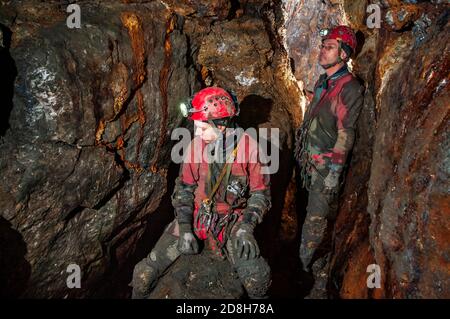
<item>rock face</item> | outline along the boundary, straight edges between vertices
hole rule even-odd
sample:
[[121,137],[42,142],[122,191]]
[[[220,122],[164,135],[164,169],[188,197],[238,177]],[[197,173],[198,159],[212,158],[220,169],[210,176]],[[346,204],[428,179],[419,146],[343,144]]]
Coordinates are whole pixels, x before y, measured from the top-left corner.
[[[416,6],[421,15],[414,23],[413,30],[400,35],[388,34],[379,45],[385,46],[385,52],[380,56],[376,71],[379,79],[375,99],[378,118],[373,150],[373,156],[369,186],[367,211],[374,222],[370,224],[370,241],[373,246],[375,259],[384,270],[384,297],[433,298],[450,297],[450,252],[448,247],[450,216],[448,196],[449,174],[449,155],[448,72],[450,60],[448,42],[449,36],[448,9],[441,6]],[[399,65],[391,65],[392,54],[397,57]],[[427,21],[425,28],[422,21]]]
[[[192,93],[196,75],[187,59],[187,37],[181,33],[177,19],[160,4],[154,3],[143,6],[117,3],[98,5],[88,2],[82,4],[82,29],[67,29],[65,8],[60,8],[57,3],[23,2],[15,6],[2,6],[2,22],[13,34],[9,52],[14,61],[17,74],[14,83],[13,107],[9,119],[9,128],[3,138],[1,149],[2,186],[0,191],[2,218],[7,220],[21,236],[20,241],[6,243],[12,246],[26,242],[26,251],[23,256],[31,269],[26,287],[20,295],[28,297],[90,296],[106,271],[119,266],[128,258],[144,229],[147,216],[157,208],[166,188],[166,180],[170,151],[170,131],[181,123],[181,117],[176,110],[176,101]],[[72,263],[79,265],[82,270],[82,286],[80,290],[66,288],[67,266]],[[15,258],[6,254],[5,259]]]
[[[268,258],[274,275],[272,297],[302,297],[306,288],[295,286],[298,259],[297,202],[302,201],[292,181],[294,130],[300,124],[306,101],[301,89],[311,89],[321,71],[316,62],[320,28],[339,23],[349,24],[358,31],[359,51],[351,63],[354,71],[366,84],[365,101],[335,228],[336,238],[331,266],[332,280],[330,291],[339,298],[450,298],[449,203],[449,120],[448,115],[449,47],[448,5],[440,1],[379,1],[382,21],[380,30],[366,27],[368,1],[263,0],[165,1],[80,1],[81,29],[71,29],[66,26],[67,1],[0,1],[1,126],[0,131],[0,296],[43,298],[130,297],[129,286],[133,265],[148,253],[160,235],[165,224],[173,218],[170,196],[178,167],[170,163],[171,133],[175,127],[186,125],[178,111],[178,103],[204,86],[216,85],[235,90],[241,106],[240,124],[245,128],[279,128],[280,169],[272,177],[273,208],[257,231],[263,255]],[[245,294],[226,261],[216,261],[205,252],[198,256],[182,257],[170,268],[153,293],[155,298],[240,298]],[[366,284],[368,264],[380,265],[381,289],[369,289]],[[70,264],[77,264],[82,271],[81,289],[67,288]]]
[[[405,1],[383,1],[380,5],[382,22],[380,30],[366,27],[366,1],[332,1],[324,3],[285,1],[287,12],[287,44],[294,60],[297,79],[307,88],[311,82],[311,72],[303,67],[311,65],[303,56],[299,57],[296,50],[307,50],[306,57],[315,51],[315,40],[301,36],[302,30],[315,31],[316,20],[327,22],[341,21],[360,31],[357,38],[364,43],[352,63],[354,71],[366,84],[365,103],[359,120],[358,135],[340,204],[340,209],[335,229],[336,239],[332,264],[333,290],[339,298],[448,298],[450,294],[450,253],[448,245],[450,215],[448,195],[449,175],[449,128],[448,99],[449,41],[448,5],[437,1],[429,3]],[[378,264],[381,272],[381,289],[368,289],[366,282],[369,275],[366,271],[369,264]],[[306,25],[300,22],[312,15],[312,22]],[[307,13],[303,10],[312,6],[318,10]],[[300,32],[290,25],[300,23]]]

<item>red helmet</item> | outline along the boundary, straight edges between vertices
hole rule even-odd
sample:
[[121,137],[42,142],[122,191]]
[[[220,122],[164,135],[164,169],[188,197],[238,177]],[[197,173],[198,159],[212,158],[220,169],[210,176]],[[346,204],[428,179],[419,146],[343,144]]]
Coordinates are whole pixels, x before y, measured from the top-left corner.
[[350,27],[341,25],[342,26],[337,26],[330,30],[321,30],[321,35],[323,36],[323,40],[330,39],[334,39],[340,42],[345,44],[351,48],[353,53],[355,52],[357,44],[357,41],[356,36],[354,32]]
[[236,106],[232,97],[227,91],[219,87],[209,87],[204,89],[203,89],[196,93],[191,102],[192,108],[185,113],[192,120],[204,121],[236,116],[237,112]]

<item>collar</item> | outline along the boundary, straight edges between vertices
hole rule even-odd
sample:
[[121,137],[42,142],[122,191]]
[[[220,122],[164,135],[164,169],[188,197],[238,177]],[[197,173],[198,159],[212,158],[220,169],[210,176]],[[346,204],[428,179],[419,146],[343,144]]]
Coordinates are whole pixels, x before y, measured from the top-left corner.
[[340,69],[329,77],[329,80],[334,81],[350,72],[348,70],[347,64],[344,64]]
[[228,159],[243,135],[244,130],[235,123],[234,127],[226,129],[225,134],[220,134],[216,141],[206,145],[207,149],[208,159],[209,162],[223,163]]
[[327,76],[326,73],[322,74],[322,75],[319,80],[319,87],[321,87],[324,89],[328,89],[329,82],[334,82],[345,75],[349,73],[349,71],[346,63],[340,69],[330,76]]

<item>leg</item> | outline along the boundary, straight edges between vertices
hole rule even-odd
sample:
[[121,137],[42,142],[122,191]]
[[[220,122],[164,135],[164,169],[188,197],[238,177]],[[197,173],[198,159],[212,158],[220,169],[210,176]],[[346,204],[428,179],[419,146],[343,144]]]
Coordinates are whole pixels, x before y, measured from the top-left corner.
[[226,244],[229,260],[233,267],[236,271],[249,297],[253,299],[265,298],[271,283],[271,272],[270,267],[264,258],[260,256],[256,258],[247,260],[235,257],[233,250],[231,237]]
[[318,297],[326,297],[326,287],[328,280],[328,264],[331,252],[332,231],[337,205],[336,196],[325,194],[315,191],[310,191],[308,195],[307,215],[303,226],[301,243],[300,248],[300,258],[305,272],[312,272],[315,281],[314,286],[311,292],[311,296]]
[[131,286],[133,287],[132,296],[133,299],[147,299],[151,291],[154,287],[158,279],[169,266],[178,258],[180,254],[177,248],[178,240],[178,224],[174,219],[166,228],[164,232],[148,256],[135,265]]

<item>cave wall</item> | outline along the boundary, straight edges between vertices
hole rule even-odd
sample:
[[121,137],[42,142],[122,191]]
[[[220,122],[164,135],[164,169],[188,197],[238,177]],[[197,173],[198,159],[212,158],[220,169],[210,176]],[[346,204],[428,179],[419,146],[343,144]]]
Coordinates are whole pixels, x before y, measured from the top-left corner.
[[[300,1],[283,1],[286,8],[286,33],[288,50],[295,63],[295,74],[300,86],[307,87],[317,79],[315,64],[317,40],[301,31],[316,32],[322,27],[317,20],[325,23],[342,22],[355,28],[360,45],[358,54],[351,63],[354,73],[364,81],[366,88],[364,106],[358,124],[357,137],[344,189],[340,199],[340,208],[334,231],[336,236],[332,265],[332,289],[338,298],[448,298],[450,294],[449,226],[450,216],[448,195],[449,175],[449,120],[448,113],[449,47],[448,3],[444,1]],[[381,28],[369,29],[366,24],[366,6],[375,3],[381,7]],[[370,263],[379,265],[381,272],[381,289],[367,289],[367,267]],[[312,23],[300,24],[300,31],[291,25],[308,20]],[[316,8],[304,14],[302,8]],[[308,57],[314,55],[313,61]]]
[[[1,23],[13,33],[9,51],[16,68],[13,105],[9,115],[9,128],[3,137],[1,149],[2,186],[0,192],[2,217],[21,235],[27,251],[23,256],[31,270],[21,293],[24,297],[60,297],[91,294],[106,271],[126,260],[144,228],[146,216],[157,208],[166,186],[166,175],[170,150],[170,130],[181,123],[175,102],[192,92],[196,75],[187,60],[187,38],[180,31],[177,18],[159,3],[150,3],[143,6],[109,2],[100,4],[86,2],[82,4],[82,29],[67,29],[65,6],[60,7],[58,1],[41,3],[21,1],[10,5],[3,5]],[[69,290],[66,286],[67,266],[71,263],[78,264],[82,270],[82,289]]]
[[[370,226],[370,241],[374,250],[375,259],[383,269],[384,291],[380,293],[383,297],[408,298],[441,298],[450,296],[450,267],[449,242],[450,216],[448,196],[449,174],[449,116],[448,112],[449,43],[448,5],[426,3],[403,9],[410,12],[412,30],[395,33],[400,28],[396,25],[389,25],[393,30],[386,35],[381,34],[381,46],[386,49],[380,54],[376,72],[378,78],[376,82],[377,94],[375,98],[378,119],[373,151],[373,162],[369,184],[368,212],[374,222]],[[392,6],[392,15],[400,16],[401,9]],[[397,57],[396,64],[391,65],[392,56]]]
[[[361,244],[355,245],[354,251],[348,250],[345,273],[340,294],[345,297],[408,298],[448,298],[450,294],[450,263],[448,242],[450,215],[448,197],[449,173],[448,159],[449,127],[448,109],[449,47],[448,4],[436,2],[426,3],[411,3],[396,1],[382,3],[382,25],[380,29],[370,32],[363,29],[365,44],[361,55],[355,59],[355,72],[361,76],[367,84],[365,107],[366,112],[359,124],[360,139],[352,162],[356,168],[352,176],[360,183],[361,173],[368,177],[367,190],[360,200],[368,202],[366,212],[370,220],[369,224],[354,212],[346,218],[346,213],[351,211],[351,200],[358,206],[358,193],[350,185],[344,192],[343,203],[348,206],[342,209],[341,225],[356,218],[359,231],[355,227],[345,239],[344,232],[339,232],[342,246],[336,246],[335,250],[337,255],[344,251],[341,247],[354,244],[354,239],[364,238],[360,226],[368,225],[368,245]],[[381,289],[350,289],[359,284],[364,284],[368,274],[354,277],[351,272],[360,273],[370,260],[381,267]],[[366,159],[371,155],[371,166],[366,166]],[[366,150],[372,144],[371,153]],[[373,74],[367,73],[373,67]]]

